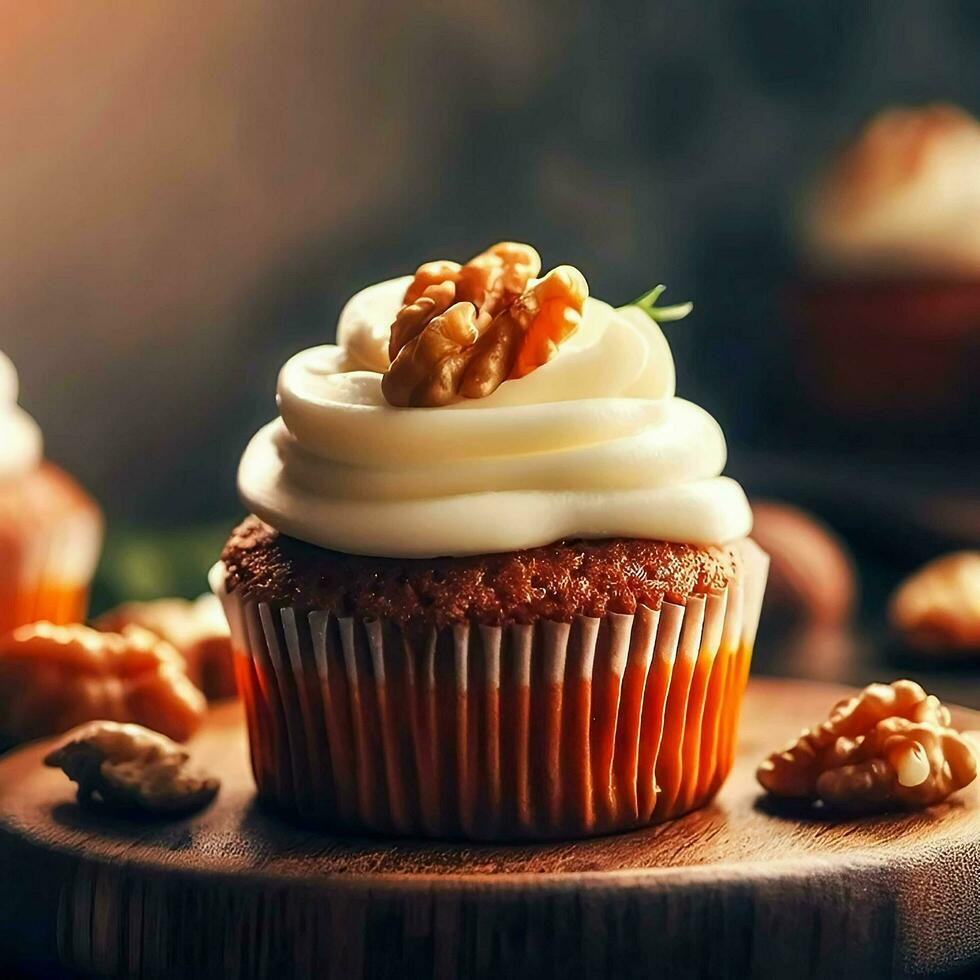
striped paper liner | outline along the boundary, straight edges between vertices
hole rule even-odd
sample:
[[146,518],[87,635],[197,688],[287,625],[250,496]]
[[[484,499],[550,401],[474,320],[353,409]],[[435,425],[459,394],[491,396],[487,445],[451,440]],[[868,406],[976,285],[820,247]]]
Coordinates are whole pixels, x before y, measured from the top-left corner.
[[57,624],[80,623],[86,618],[90,585],[101,549],[103,533],[103,518],[97,507],[71,479],[50,464],[45,464],[39,470],[13,485],[0,485],[0,633],[40,620],[49,620]]
[[349,831],[480,840],[524,840],[587,836],[660,823],[703,805],[717,793],[733,764],[739,708],[747,679],[769,560],[752,541],[741,542],[740,570],[726,590],[630,614],[502,627],[464,625],[410,637],[390,620],[361,620],[253,601],[225,590],[223,565],[212,570],[212,585],[224,604],[232,632],[238,685],[245,704],[252,766],[261,800],[310,823]]

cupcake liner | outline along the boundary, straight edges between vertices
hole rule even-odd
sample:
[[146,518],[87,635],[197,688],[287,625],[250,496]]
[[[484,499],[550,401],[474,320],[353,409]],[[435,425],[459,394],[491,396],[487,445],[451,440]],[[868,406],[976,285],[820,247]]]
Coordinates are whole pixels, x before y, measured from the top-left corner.
[[739,573],[723,591],[624,615],[498,627],[471,624],[411,635],[388,620],[361,620],[262,602],[225,590],[223,565],[214,568],[211,582],[226,609],[235,649],[236,673],[246,711],[252,765],[261,799],[306,821],[338,828],[395,834],[494,840],[575,837],[631,828],[670,819],[706,803],[719,789],[732,766],[739,711],[760,612],[768,559],[752,541],[743,541]]
[[64,477],[51,477],[43,470],[34,479],[43,485],[0,489],[0,633],[40,620],[63,624],[84,621],[87,612],[89,588],[101,548],[103,526],[99,511],[83,497],[81,502],[68,504],[63,498],[64,490],[57,481]]

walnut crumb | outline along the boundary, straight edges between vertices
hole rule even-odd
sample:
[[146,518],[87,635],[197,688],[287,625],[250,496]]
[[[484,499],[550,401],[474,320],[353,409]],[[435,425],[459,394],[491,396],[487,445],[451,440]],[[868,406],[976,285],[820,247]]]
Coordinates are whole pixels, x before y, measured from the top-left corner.
[[99,721],[85,725],[71,733],[69,740],[46,756],[44,761],[47,766],[62,769],[78,786],[78,798],[81,803],[98,802],[118,810],[136,810],[154,814],[182,815],[202,808],[213,800],[220,786],[218,778],[188,767],[189,754],[167,737],[138,725]]
[[934,805],[973,781],[977,772],[976,755],[969,738],[951,729],[948,709],[912,681],[902,680],[889,684],[872,684],[855,696],[836,704],[826,722],[804,731],[798,739],[763,762],[756,773],[761,786],[775,796],[814,800],[839,809],[866,810]]
[[541,259],[532,247],[518,243],[502,242],[463,265],[441,260],[421,266],[406,292],[403,306],[391,328],[389,352],[392,364],[382,380],[382,391],[390,404],[403,407],[428,407],[445,405],[457,397],[484,398],[508,379],[521,377],[548,361],[567,337],[578,327],[589,288],[579,270],[561,265],[538,280]]

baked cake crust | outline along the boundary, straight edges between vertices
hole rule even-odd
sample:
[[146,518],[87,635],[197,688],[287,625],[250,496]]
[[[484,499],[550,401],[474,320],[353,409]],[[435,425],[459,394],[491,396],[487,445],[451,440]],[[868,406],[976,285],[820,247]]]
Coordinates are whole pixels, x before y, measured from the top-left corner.
[[577,615],[601,617],[608,613],[633,614],[639,605],[658,609],[664,600],[684,605],[688,597],[724,590],[738,570],[738,554],[734,547],[702,547],[638,539],[572,540],[521,551],[478,556],[426,559],[398,559],[358,556],[327,550],[283,535],[252,515],[233,532],[223,552],[227,588],[253,600],[365,619],[386,618],[405,626],[445,626],[468,621],[493,626],[531,623],[541,619],[569,622]]

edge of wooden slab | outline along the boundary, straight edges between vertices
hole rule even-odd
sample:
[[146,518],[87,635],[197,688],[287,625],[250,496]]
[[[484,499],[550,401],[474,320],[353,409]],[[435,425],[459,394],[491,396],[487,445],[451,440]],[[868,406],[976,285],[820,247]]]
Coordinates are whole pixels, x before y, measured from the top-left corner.
[[[493,845],[344,838],[340,847],[373,855],[456,853],[483,862],[473,870],[323,872],[317,850],[338,839],[284,823],[256,809],[239,770],[212,810],[179,822],[171,853],[157,824],[138,825],[152,845],[147,859],[131,822],[116,840],[83,825],[33,833],[10,812],[0,812],[0,870],[25,884],[7,923],[0,922],[0,943],[31,962],[96,973],[166,976],[282,976],[281,961],[298,977],[495,976],[535,977],[648,976],[651,962],[663,976],[725,975],[870,977],[952,970],[980,962],[980,810],[977,787],[945,812],[842,823],[784,820],[783,829],[802,827],[801,850],[809,837],[829,839],[846,827],[841,850],[663,866],[596,869],[560,865],[563,856],[636,844],[639,855],[652,839],[681,849],[700,841],[700,827],[724,840],[725,823],[762,824],[773,814],[757,813],[760,791],[749,787],[756,757],[771,749],[765,709],[780,695],[800,700],[800,719],[809,720],[810,701],[824,712],[843,689],[808,683],[752,679],[739,767],[715,805],[659,828],[565,844]],[[24,748],[0,761],[0,801],[13,798],[19,778],[42,787],[36,813],[69,803],[73,789],[59,772],[37,769],[51,741]],[[239,842],[265,844],[264,832],[294,845],[295,861],[279,853],[264,862],[249,854],[191,856],[198,828],[232,831],[248,810],[256,822]],[[517,871],[488,869],[486,856],[545,855],[558,862],[553,870]],[[211,725],[241,725],[237,707],[218,707]],[[980,713],[956,709],[957,723],[980,728]],[[794,712],[783,712],[776,727],[799,726]],[[893,830],[884,844],[876,843],[879,825]]]

